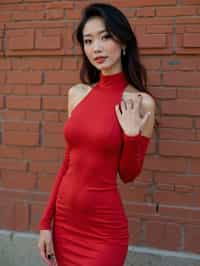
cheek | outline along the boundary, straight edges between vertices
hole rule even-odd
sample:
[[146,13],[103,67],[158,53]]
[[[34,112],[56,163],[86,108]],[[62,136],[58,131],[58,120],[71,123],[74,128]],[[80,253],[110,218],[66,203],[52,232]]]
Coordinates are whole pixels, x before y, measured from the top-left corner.
[[120,46],[113,42],[109,42],[111,43],[108,43],[107,47],[107,51],[109,55],[113,57],[113,59],[120,57],[121,53],[121,49]]

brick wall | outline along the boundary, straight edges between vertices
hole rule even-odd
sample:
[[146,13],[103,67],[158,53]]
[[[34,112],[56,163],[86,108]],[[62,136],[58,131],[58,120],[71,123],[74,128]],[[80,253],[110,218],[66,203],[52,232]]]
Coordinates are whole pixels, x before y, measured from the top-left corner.
[[[144,164],[144,170],[134,183],[128,184],[119,184],[129,222],[131,236],[130,244],[142,245],[173,250],[200,252],[199,240],[200,236],[200,110],[200,74],[200,0],[143,0],[137,1],[129,0],[119,1],[115,0],[110,2],[119,7],[127,16],[137,35],[143,61],[147,68],[149,76],[149,89],[156,97],[160,112],[160,128],[157,135],[152,138]],[[80,11],[89,1],[11,0],[0,0],[0,228],[31,232],[37,232],[37,224],[40,217],[55,175],[62,160],[64,143],[63,134],[63,124],[67,116],[67,99],[65,95],[68,88],[79,81],[80,51],[73,43],[71,38],[73,30],[80,16]]]

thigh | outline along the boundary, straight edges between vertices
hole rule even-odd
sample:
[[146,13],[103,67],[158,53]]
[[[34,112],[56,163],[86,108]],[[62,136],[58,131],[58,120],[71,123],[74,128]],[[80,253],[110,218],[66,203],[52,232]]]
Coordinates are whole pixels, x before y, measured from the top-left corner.
[[128,249],[128,246],[124,246],[106,245],[104,247],[99,254],[98,254],[95,262],[94,265],[90,265],[93,266],[124,266],[124,264],[126,257]]

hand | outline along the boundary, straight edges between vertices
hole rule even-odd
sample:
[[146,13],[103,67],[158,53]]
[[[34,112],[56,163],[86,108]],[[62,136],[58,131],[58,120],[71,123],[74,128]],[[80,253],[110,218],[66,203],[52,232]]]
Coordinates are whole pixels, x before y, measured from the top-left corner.
[[[40,251],[40,254],[45,263],[50,266],[57,266],[57,264],[56,260],[53,246],[52,235],[50,230],[40,230],[40,234],[38,243],[38,247]],[[49,254],[53,254],[53,257],[52,257],[48,259],[48,255],[51,255]]]
[[121,103],[121,110],[120,112],[119,105],[118,103],[115,107],[116,114],[119,122],[119,123],[125,134],[132,136],[136,135],[141,131],[150,115],[150,112],[145,113],[143,117],[141,117],[142,96],[140,93],[140,97],[138,94],[135,98],[131,98],[127,100],[122,100]]

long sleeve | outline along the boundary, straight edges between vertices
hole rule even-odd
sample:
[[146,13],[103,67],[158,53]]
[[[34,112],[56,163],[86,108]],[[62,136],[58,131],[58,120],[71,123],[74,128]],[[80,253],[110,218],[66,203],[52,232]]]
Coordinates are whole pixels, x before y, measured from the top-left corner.
[[40,218],[39,226],[39,230],[46,229],[50,230],[51,228],[51,222],[54,214],[55,208],[56,198],[60,183],[61,183],[62,179],[68,168],[69,163],[70,149],[69,145],[67,145],[65,149],[64,158],[60,168],[54,180],[54,182],[52,188],[51,193],[46,206],[43,213],[41,220]]
[[130,136],[125,134],[123,134],[123,143],[122,148],[119,165],[119,173],[121,180],[125,183],[133,181],[140,173],[142,169],[145,155],[147,150],[150,139],[150,138],[144,136],[140,133],[134,136]]

